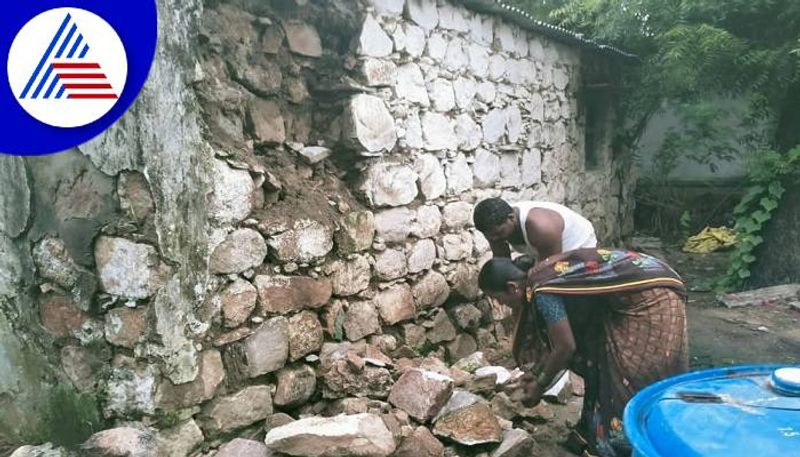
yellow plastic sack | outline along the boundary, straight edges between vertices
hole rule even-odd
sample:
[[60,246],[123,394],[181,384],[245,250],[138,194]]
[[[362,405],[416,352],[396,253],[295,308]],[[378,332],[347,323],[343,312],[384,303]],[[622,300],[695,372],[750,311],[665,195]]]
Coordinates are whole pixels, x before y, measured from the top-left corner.
[[707,253],[732,246],[736,243],[735,230],[725,227],[720,227],[714,228],[710,227],[706,227],[698,234],[688,238],[683,247],[683,252],[700,253]]

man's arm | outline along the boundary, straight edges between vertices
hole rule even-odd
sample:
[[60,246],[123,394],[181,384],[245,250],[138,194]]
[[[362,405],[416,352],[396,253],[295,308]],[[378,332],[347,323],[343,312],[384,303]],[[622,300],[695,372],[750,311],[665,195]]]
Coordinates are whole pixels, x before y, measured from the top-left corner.
[[507,242],[503,241],[490,241],[490,246],[494,257],[503,257],[510,258],[511,256],[510,248]]
[[528,239],[539,255],[538,261],[543,261],[547,258],[562,252],[562,236],[564,228],[564,223],[563,219],[557,212],[543,208],[534,208],[528,214],[525,225]]

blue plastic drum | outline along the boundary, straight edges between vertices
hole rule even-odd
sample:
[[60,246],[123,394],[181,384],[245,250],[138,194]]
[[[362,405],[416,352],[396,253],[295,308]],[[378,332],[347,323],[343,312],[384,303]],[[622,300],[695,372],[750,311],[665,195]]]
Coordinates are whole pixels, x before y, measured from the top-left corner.
[[800,367],[787,367],[764,365],[735,367],[690,373],[667,379],[643,389],[627,405],[624,415],[625,431],[634,449],[633,457],[756,457],[761,456],[800,457]]

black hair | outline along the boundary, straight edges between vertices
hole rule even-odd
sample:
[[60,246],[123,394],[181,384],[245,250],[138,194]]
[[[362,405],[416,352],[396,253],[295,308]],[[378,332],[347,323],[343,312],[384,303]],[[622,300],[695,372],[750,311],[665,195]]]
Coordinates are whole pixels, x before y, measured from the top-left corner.
[[516,266],[510,258],[498,257],[489,260],[481,269],[478,280],[480,289],[486,292],[502,292],[506,290],[507,282],[524,280],[527,276],[525,271]]
[[480,231],[485,233],[504,223],[513,212],[513,208],[504,200],[500,198],[488,198],[478,203],[474,209],[473,220],[475,227]]

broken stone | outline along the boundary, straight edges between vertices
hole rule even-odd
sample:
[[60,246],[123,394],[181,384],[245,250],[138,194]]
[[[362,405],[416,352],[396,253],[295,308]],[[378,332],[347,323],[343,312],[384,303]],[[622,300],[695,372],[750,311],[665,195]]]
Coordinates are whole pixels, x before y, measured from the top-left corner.
[[483,133],[484,141],[490,144],[496,143],[506,134],[507,113],[504,109],[493,109],[483,118]]
[[226,287],[220,294],[218,298],[220,303],[220,307],[225,321],[225,327],[232,328],[237,327],[246,322],[255,307],[258,294],[256,289],[251,283],[240,278],[238,278]]
[[402,206],[412,202],[417,195],[418,190],[416,185],[417,175],[409,166],[390,163],[375,163],[368,168],[365,178],[361,188],[372,207],[391,206]]
[[445,169],[445,174],[447,181],[447,191],[449,195],[457,195],[468,190],[472,187],[473,178],[472,171],[466,158],[463,154],[458,154],[452,161],[448,163]]
[[243,228],[231,232],[224,241],[215,247],[211,255],[209,267],[213,273],[222,274],[240,273],[261,265],[267,254],[267,245],[260,233],[250,228]]
[[541,183],[542,178],[541,167],[541,152],[535,148],[524,150],[522,157],[521,176],[522,184],[527,187]]
[[434,372],[415,369],[405,371],[392,388],[388,400],[392,404],[401,409],[420,422],[426,422],[435,416],[446,403],[450,397],[453,387],[453,380],[448,377]]
[[405,343],[408,346],[412,348],[422,348],[426,341],[426,332],[424,328],[418,325],[414,324],[404,324],[403,327],[403,332]]
[[176,385],[167,380],[162,380],[157,393],[157,403],[161,409],[173,409],[184,408],[200,404],[212,398],[225,377],[225,372],[220,352],[212,349],[200,353],[199,370],[198,375],[194,381]]
[[286,141],[286,125],[279,105],[273,101],[259,98],[249,102],[248,115],[248,121],[255,139],[260,142],[270,144],[279,144]]
[[332,284],[333,293],[338,296],[349,296],[354,295],[368,288],[371,276],[371,266],[365,255],[355,256],[352,260],[344,261],[337,260],[326,266],[326,274],[329,274]]
[[391,39],[383,30],[378,22],[371,16],[367,15],[362,27],[358,42],[358,54],[362,56],[373,57],[387,57],[392,53],[393,47],[393,43]]
[[397,77],[395,86],[395,90],[397,98],[422,105],[424,107],[428,107],[430,102],[422,73],[418,65],[414,63],[408,63],[399,67],[397,71]]
[[413,319],[415,315],[415,310],[411,288],[405,284],[400,284],[389,287],[385,290],[378,293],[374,300],[381,317],[386,325],[393,325],[404,320]]
[[468,258],[472,252],[472,240],[469,232],[462,232],[458,234],[446,234],[441,239],[440,256],[447,260],[452,261],[460,260]]
[[250,336],[244,341],[244,349],[247,367],[247,375],[252,378],[278,370],[284,365],[288,357],[289,342],[288,321],[285,317],[275,317],[265,322]]
[[300,365],[296,367],[290,367],[282,369],[277,375],[278,383],[276,392],[274,398],[274,404],[280,407],[290,408],[301,405],[309,400],[314,393],[316,386],[316,376],[314,370],[310,367],[306,365]]
[[469,151],[476,149],[480,145],[483,138],[480,127],[468,114],[461,114],[456,117],[456,125],[455,130],[459,145],[459,149]]
[[482,397],[468,391],[458,389],[453,392],[448,401],[445,405],[434,418],[432,422],[437,422],[438,420],[459,410],[472,405],[485,402]]
[[269,26],[263,31],[261,42],[261,50],[268,54],[278,54],[281,48],[285,35],[282,28],[277,26]]
[[73,457],[73,453],[62,447],[57,447],[51,443],[46,443],[38,446],[26,445],[19,447],[12,452],[9,457]]
[[306,146],[298,152],[305,161],[310,164],[316,164],[329,157],[332,151],[328,148],[320,146]]
[[335,235],[335,240],[340,253],[346,254],[363,251],[370,248],[374,239],[375,229],[375,219],[372,212],[368,211],[356,211],[348,214],[341,220],[341,228]]
[[117,427],[96,433],[80,446],[81,451],[83,455],[97,456],[101,457],[134,456],[150,457],[158,455],[158,444],[156,435],[150,431],[143,428],[123,427]]
[[377,236],[385,242],[402,242],[406,240],[411,230],[413,220],[415,216],[414,212],[404,207],[400,207],[382,211],[376,214],[375,219],[375,225]]
[[319,351],[322,345],[324,337],[323,330],[318,318],[317,314],[309,311],[304,311],[289,318],[289,347],[290,361],[296,361],[310,353]]
[[291,20],[287,21],[282,24],[284,29],[290,50],[297,54],[309,57],[320,57],[322,54],[322,47],[320,38],[315,28],[308,24],[300,21]]
[[115,308],[107,312],[105,318],[105,336],[107,341],[114,345],[128,348],[132,348],[137,344],[143,341],[147,325],[147,307],[141,307],[135,308],[122,307]]
[[445,277],[441,274],[435,271],[430,271],[421,278],[412,288],[412,293],[417,309],[424,310],[422,309],[435,308],[441,306],[447,300],[450,290]]
[[430,342],[436,344],[446,341],[451,341],[455,339],[457,334],[456,330],[448,316],[444,310],[440,310],[434,318],[432,327],[428,331],[427,337]]
[[392,384],[392,378],[390,372],[385,368],[366,365],[360,371],[345,360],[338,360],[332,364],[323,377],[324,381],[323,398],[338,398],[349,396],[379,398],[387,398]]
[[438,10],[435,2],[424,0],[407,0],[406,2],[405,13],[406,17],[421,27],[426,30],[433,30],[439,24]]
[[476,403],[460,409],[440,418],[434,425],[433,434],[469,446],[488,443],[498,443],[502,441],[502,430],[498,421],[489,406],[483,403]]
[[480,188],[488,188],[493,187],[499,178],[500,162],[500,158],[496,155],[484,149],[480,149],[476,152],[473,167],[474,186]]
[[216,457],[271,457],[274,455],[263,442],[253,440],[240,438],[235,438],[235,439],[222,445],[213,456]]
[[442,78],[438,78],[431,83],[430,82],[429,95],[434,110],[442,112],[446,112],[455,108],[455,98],[452,83]]
[[470,225],[471,221],[472,205],[466,202],[454,202],[445,205],[442,214],[445,228],[450,229],[458,230]]
[[[489,373],[482,373],[479,376],[476,371],[481,368],[486,367],[489,365],[483,353],[484,352],[473,352],[473,353],[459,360],[452,366],[467,373],[476,373],[476,377],[481,377]],[[502,368],[501,366],[496,368]]]
[[375,96],[364,94],[359,94],[351,97],[346,113],[347,135],[356,146],[366,151],[372,155],[393,149],[397,140],[394,120],[387,108],[383,100]]
[[260,314],[286,314],[303,309],[314,309],[322,307],[330,300],[333,289],[331,281],[324,278],[315,278],[300,276],[288,276],[276,275],[272,276],[258,275],[254,281],[258,290]]
[[480,324],[482,314],[480,310],[471,304],[462,304],[464,305],[459,305],[453,308],[452,313],[457,325],[463,330],[470,330],[468,331],[476,330]]
[[406,259],[404,252],[402,250],[388,249],[376,255],[375,266],[374,264],[375,274],[379,279],[387,281],[399,278],[407,274]]
[[364,60],[361,67],[361,71],[367,86],[373,87],[392,86],[396,83],[398,69],[395,63],[389,60],[384,60],[369,58]]
[[311,262],[328,254],[333,249],[333,232],[331,228],[313,220],[303,219],[294,222],[292,229],[270,237],[268,243],[276,258],[283,262],[293,262],[302,263]]
[[256,385],[247,387],[231,395],[216,398],[202,409],[200,418],[205,429],[212,433],[227,433],[265,419],[272,414],[273,408],[269,385]]
[[347,338],[351,341],[356,341],[374,333],[379,333],[381,328],[378,313],[373,305],[369,302],[361,301],[363,302],[354,302],[349,305],[344,319],[343,326]]
[[536,444],[532,437],[525,431],[517,429],[508,430],[503,433],[503,440],[499,447],[491,454],[491,457],[527,457],[535,454]]
[[275,451],[294,456],[323,457],[367,456],[380,457],[387,457],[395,451],[396,445],[393,436],[379,416],[372,414],[358,414],[347,416],[338,416],[330,418],[314,417],[299,420],[283,426],[272,429],[267,435],[265,441],[267,447]]
[[295,419],[285,413],[279,413],[281,412],[270,415],[265,421],[264,428],[265,432],[268,432],[273,429],[290,423],[294,421]]
[[78,281],[79,277],[78,267],[67,250],[63,241],[57,238],[45,238],[36,245],[33,250],[33,258],[40,276],[44,279],[52,281],[64,288],[69,289],[73,287]]
[[129,362],[128,366],[123,366],[112,368],[110,376],[104,387],[106,401],[103,407],[105,417],[125,417],[138,414],[154,414],[156,406],[155,395],[156,388],[155,379],[156,373],[153,367],[149,365],[143,366],[135,366]]
[[61,349],[60,354],[61,366],[63,371],[75,387],[82,392],[90,392],[94,390],[97,382],[97,374],[108,362],[95,351],[90,350],[81,346],[66,346]]
[[424,148],[431,151],[446,150],[456,150],[458,145],[458,140],[455,134],[453,122],[447,117],[438,113],[427,112],[421,117],[424,144]]
[[159,432],[157,437],[158,447],[159,457],[185,457],[189,455],[202,444],[204,437],[201,430],[195,421],[191,419],[179,425]]
[[403,438],[397,449],[393,455],[395,457],[442,457],[444,454],[444,447],[426,427],[420,426],[415,429],[413,433]]
[[449,276],[448,280],[453,285],[453,290],[467,300],[476,300],[480,293],[478,286],[478,278],[479,270],[476,265],[461,263],[456,268]]
[[[446,180],[443,168],[436,157],[430,154],[421,154],[415,161],[414,166],[420,182],[419,189],[426,200],[433,200],[442,196],[446,189]],[[432,236],[436,233],[433,233],[426,236]]]
[[75,333],[79,331],[86,322],[90,320],[90,316],[77,307],[75,303],[68,297],[57,293],[49,293],[39,298],[40,319],[43,327],[52,335],[66,338],[73,337]]
[[521,170],[519,164],[519,156],[514,153],[506,153],[500,155],[500,185],[504,187],[519,187],[521,184]]
[[407,268],[409,273],[418,273],[432,268],[434,262],[436,258],[436,248],[434,242],[428,239],[422,239],[406,246],[407,260]]
[[473,336],[467,333],[463,333],[457,335],[454,341],[453,341],[447,345],[447,352],[450,360],[453,361],[461,359],[477,351],[477,344]]
[[213,347],[219,347],[224,346],[243,339],[249,336],[253,333],[252,329],[245,327],[241,327],[227,333],[223,334],[216,338],[213,342]]
[[110,294],[118,295],[133,299],[143,299],[150,296],[163,285],[168,268],[160,262],[156,250],[150,245],[132,242],[126,239],[102,236],[97,239],[95,246],[95,260],[100,280],[104,291]]

